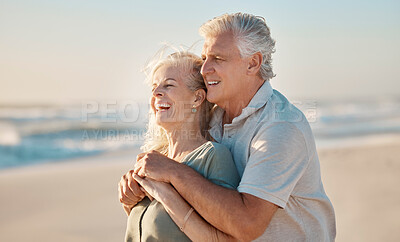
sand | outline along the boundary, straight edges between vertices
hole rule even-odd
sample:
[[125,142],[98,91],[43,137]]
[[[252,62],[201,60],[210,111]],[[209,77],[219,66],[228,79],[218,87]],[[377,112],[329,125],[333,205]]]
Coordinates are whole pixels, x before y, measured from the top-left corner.
[[321,165],[321,171],[325,189],[332,202],[335,209],[337,229],[337,241],[400,241],[400,190],[398,186],[400,185],[400,140],[390,144],[372,145],[367,145],[359,147],[334,149],[318,151]]
[[[122,174],[131,167],[138,150],[132,150],[86,158],[81,158],[69,161],[5,170],[0,171],[0,241],[122,241],[124,236],[126,217],[119,203],[117,195],[117,184]],[[325,149],[319,151],[321,170],[326,191],[334,206],[337,220],[337,241],[400,241],[400,195],[398,186],[400,182],[400,141],[395,142],[348,148]]]
[[5,242],[34,241],[72,241],[76,242],[103,241],[123,241],[126,222],[126,217],[118,200],[117,185],[122,175],[132,167],[138,150],[106,154],[88,158],[81,158],[69,161],[0,171],[0,240]]

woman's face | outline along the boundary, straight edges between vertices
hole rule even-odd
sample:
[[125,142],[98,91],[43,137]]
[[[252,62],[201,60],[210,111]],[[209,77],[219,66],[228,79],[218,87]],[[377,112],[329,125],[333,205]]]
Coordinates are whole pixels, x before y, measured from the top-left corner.
[[162,66],[155,72],[152,84],[152,95],[151,106],[155,114],[157,124],[168,130],[170,128],[174,127],[178,124],[193,121],[191,113],[192,106],[196,98],[195,93],[190,90],[182,79],[180,74],[182,71],[177,67],[173,67],[166,65]]

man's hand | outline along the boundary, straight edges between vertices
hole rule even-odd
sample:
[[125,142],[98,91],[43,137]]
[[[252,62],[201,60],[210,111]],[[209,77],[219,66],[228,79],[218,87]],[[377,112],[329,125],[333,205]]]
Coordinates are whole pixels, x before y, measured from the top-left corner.
[[134,173],[141,177],[148,177],[155,180],[168,183],[170,182],[170,178],[173,174],[173,173],[180,164],[177,162],[167,157],[156,151],[152,151],[147,153],[142,153],[138,155],[137,160],[134,171]]
[[133,178],[132,173],[133,175],[133,170],[131,170],[122,176],[120,181],[119,184],[119,199],[127,215],[129,215],[132,208],[145,197],[145,193],[143,192],[138,184]]

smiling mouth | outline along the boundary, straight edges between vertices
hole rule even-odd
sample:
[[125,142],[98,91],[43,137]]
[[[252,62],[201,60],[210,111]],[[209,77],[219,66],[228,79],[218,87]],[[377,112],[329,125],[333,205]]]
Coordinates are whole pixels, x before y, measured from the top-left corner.
[[166,103],[161,103],[163,104],[157,104],[156,103],[155,108],[157,112],[162,111],[168,111],[166,110],[170,109],[171,105]]
[[219,81],[207,81],[207,84],[210,86],[214,86],[219,84],[221,82]]

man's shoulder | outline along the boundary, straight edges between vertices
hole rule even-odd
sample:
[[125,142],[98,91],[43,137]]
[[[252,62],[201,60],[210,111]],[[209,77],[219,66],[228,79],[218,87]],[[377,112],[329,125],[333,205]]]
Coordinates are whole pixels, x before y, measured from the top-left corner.
[[274,89],[273,94],[264,107],[263,112],[269,115],[262,118],[270,118],[274,122],[297,122],[303,120],[304,114],[293,104],[283,95],[278,91]]
[[305,115],[283,95],[275,90],[268,102],[258,115],[255,116],[256,123],[252,122],[256,128],[255,139],[262,137],[270,140],[275,139],[278,137],[286,137],[292,139],[304,140],[309,147],[313,142],[313,138],[312,131]]
[[278,91],[274,89],[273,94],[264,107],[260,111],[260,112],[257,116],[258,121],[261,126],[267,126],[271,128],[277,129],[283,127],[294,127],[298,129],[302,132],[309,132],[309,124],[307,119],[301,110],[300,110],[293,104],[283,95]]

